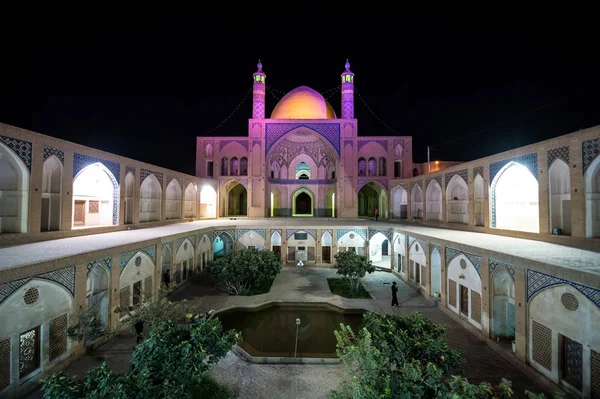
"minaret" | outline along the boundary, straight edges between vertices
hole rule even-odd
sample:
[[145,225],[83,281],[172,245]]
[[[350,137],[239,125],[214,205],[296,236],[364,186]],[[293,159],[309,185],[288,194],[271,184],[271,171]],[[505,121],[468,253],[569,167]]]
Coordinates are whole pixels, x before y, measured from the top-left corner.
[[350,64],[347,58],[345,65],[345,71],[341,74],[342,82],[341,92],[342,100],[342,110],[341,119],[354,119],[354,73],[350,71]]
[[257,71],[253,75],[253,101],[252,118],[259,119],[263,119],[265,116],[265,101],[266,87],[265,83],[266,75],[262,70],[262,64],[259,59],[257,66]]

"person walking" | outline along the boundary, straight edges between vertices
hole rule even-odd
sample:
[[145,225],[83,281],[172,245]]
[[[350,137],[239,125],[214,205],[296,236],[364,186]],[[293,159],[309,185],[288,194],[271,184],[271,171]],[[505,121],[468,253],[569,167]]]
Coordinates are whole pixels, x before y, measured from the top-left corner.
[[394,305],[398,307],[399,305],[397,295],[398,288],[395,281],[392,284],[391,291],[392,289],[392,308]]
[[378,221],[378,214],[379,216],[378,208],[375,208],[374,214],[375,218],[375,221]]

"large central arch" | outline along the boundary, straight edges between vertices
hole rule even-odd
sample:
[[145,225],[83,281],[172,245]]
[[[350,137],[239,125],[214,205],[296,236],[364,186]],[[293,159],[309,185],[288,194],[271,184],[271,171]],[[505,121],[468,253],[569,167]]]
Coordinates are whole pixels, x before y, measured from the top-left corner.
[[314,195],[311,191],[304,187],[302,187],[295,191],[292,198],[292,216],[308,217],[312,217],[314,214],[314,203],[315,205]]
[[247,216],[247,191],[245,186],[236,180],[230,180],[223,184],[220,189],[220,217],[235,216]]
[[361,187],[358,193],[358,217],[374,217],[375,209],[378,209],[378,214],[380,218],[385,219],[387,218],[388,201],[386,189],[378,182],[372,181]]

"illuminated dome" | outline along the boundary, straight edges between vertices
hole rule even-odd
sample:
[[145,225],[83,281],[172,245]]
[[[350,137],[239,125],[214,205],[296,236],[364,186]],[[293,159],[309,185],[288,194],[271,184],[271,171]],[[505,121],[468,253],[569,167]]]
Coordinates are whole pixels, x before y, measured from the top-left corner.
[[306,86],[301,86],[286,94],[278,103],[271,114],[271,118],[276,119],[335,119],[336,115],[332,107],[320,93]]

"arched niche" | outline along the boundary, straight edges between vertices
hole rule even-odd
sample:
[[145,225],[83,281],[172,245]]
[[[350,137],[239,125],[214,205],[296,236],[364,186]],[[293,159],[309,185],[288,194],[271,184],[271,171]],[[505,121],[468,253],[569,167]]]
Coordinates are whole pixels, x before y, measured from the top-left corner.
[[208,184],[203,184],[200,194],[200,217],[205,218],[216,218],[217,214],[217,194],[215,190],[212,186]]
[[550,202],[549,206],[550,216],[550,232],[554,232],[557,228],[561,234],[570,235],[571,231],[571,216],[570,171],[569,166],[561,159],[556,159],[551,165],[548,172],[549,176],[549,198]]
[[411,215],[412,219],[423,219],[423,193],[420,184],[416,184],[412,186],[411,195]]
[[221,160],[221,176],[227,176],[230,174],[228,173],[229,167],[229,162],[228,157],[223,157]]
[[392,191],[392,217],[396,219],[407,219],[407,203],[408,205],[407,196],[408,198],[407,192],[404,188],[400,186],[396,186]]
[[332,263],[332,259],[333,253],[332,249],[333,245],[333,239],[332,235],[330,231],[324,231],[321,236],[321,244],[322,252],[321,256],[322,258],[322,262],[327,264]]
[[134,173],[130,171],[126,174],[125,179],[125,194],[124,201],[125,211],[125,215],[124,224],[132,224],[134,219],[134,212],[135,190],[135,177]]
[[400,234],[396,234],[394,240],[394,253],[396,256],[395,264],[398,272],[404,275],[406,272],[406,262],[407,264],[406,255],[406,251],[404,243],[404,240]]
[[360,157],[358,160],[358,176],[361,177],[366,176],[367,166],[366,160],[364,158]]
[[211,143],[207,143],[205,146],[205,155],[208,159],[209,158],[213,157],[213,146]]
[[145,298],[153,295],[154,291],[153,284],[153,279],[155,271],[155,264],[152,258],[143,251],[137,251],[129,260],[121,272],[119,280],[120,292],[120,307],[125,310],[131,306],[135,308],[141,305]]
[[175,264],[171,273],[172,277],[177,284],[187,279],[190,275],[194,268],[195,249],[194,246],[190,240],[186,238],[180,244],[175,255]]
[[189,183],[185,189],[184,200],[184,218],[196,218],[196,203],[197,191],[195,183]]
[[427,262],[427,258],[422,243],[416,240],[409,246],[409,252],[408,257],[409,263],[408,268],[409,276],[408,276],[410,280],[422,286],[426,286],[427,276],[426,277]]
[[54,154],[45,160],[43,164],[42,179],[41,217],[41,231],[57,231],[61,229],[62,188],[62,176],[63,166],[60,160]]
[[594,160],[588,167],[585,172],[584,178],[586,205],[586,217],[585,221],[586,225],[586,235],[588,238],[595,237],[600,237],[600,155],[594,159]]
[[220,204],[220,214],[222,217],[233,216],[247,216],[247,210],[248,206],[247,201],[247,188],[237,180],[230,180],[221,185],[219,198]]
[[384,157],[380,157],[378,163],[379,161],[378,170],[378,175],[381,176],[386,176],[387,174],[387,165],[386,158]]
[[248,158],[246,157],[242,157],[240,160],[240,175],[245,176],[248,174]]
[[468,208],[468,186],[464,179],[460,175],[455,174],[446,185],[446,214],[448,223],[454,223],[467,224],[469,223]]
[[388,215],[388,208],[387,191],[380,182],[371,181],[361,187],[358,192],[358,216],[363,217],[374,218],[375,210],[376,208],[378,210],[378,214],[381,219],[386,219]]
[[142,182],[140,188],[140,222],[161,221],[162,194],[162,188],[161,184],[153,174],[149,174]]
[[384,268],[391,268],[391,262],[389,248],[389,240],[382,232],[378,232],[372,236],[369,241],[369,259],[372,261],[373,265]]
[[26,233],[28,230],[28,204],[29,182],[29,170],[22,160],[8,147],[4,143],[0,142],[0,209],[2,209],[2,213],[0,213],[0,233]]
[[271,204],[270,211],[270,215],[271,217],[282,216],[281,213],[281,208],[283,208],[282,203],[282,196],[280,190],[276,188],[273,188],[271,192],[270,198]]
[[375,157],[371,157],[368,159],[367,166],[367,172],[368,176],[374,177],[372,176],[377,176],[377,161]]
[[476,327],[481,328],[481,300],[482,284],[480,276],[477,270],[468,257],[463,254],[459,254],[452,259],[447,266],[447,293],[448,307],[455,312],[466,319]]
[[314,210],[315,202],[314,195],[311,191],[304,187],[297,189],[292,196],[292,216],[311,217],[314,215]]
[[397,158],[401,158],[403,155],[403,146],[399,143],[395,145],[394,150],[394,156]]
[[165,206],[166,219],[181,219],[182,190],[180,185],[177,179],[172,179],[167,186],[166,190],[165,201],[166,201]]
[[297,230],[292,234],[288,233],[287,244],[288,251],[287,256],[287,262],[296,262],[302,259],[304,263],[316,263],[316,240],[311,233],[305,230]]
[[233,254],[234,246],[234,241],[233,237],[226,232],[222,232],[214,239],[213,246],[213,256],[215,259],[221,257]]
[[167,245],[163,244],[162,247],[162,254],[161,277],[161,283],[166,283],[165,279],[167,270],[169,272],[169,276],[171,276],[172,270],[173,255],[171,245]]
[[262,235],[255,231],[248,231],[238,238],[239,245],[240,244],[246,248],[250,248],[250,247],[261,250],[265,248],[265,240]]
[[438,298],[441,294],[442,281],[441,264],[441,254],[439,249],[436,247],[431,251],[430,262],[431,284],[431,295]]
[[295,178],[298,179],[305,179],[307,180],[311,178],[311,170],[309,166],[305,161],[300,161],[297,165],[295,169]]
[[483,177],[478,173],[473,180],[474,190],[474,226],[484,226],[484,182]]
[[518,163],[511,161],[500,170],[492,183],[492,188],[493,196],[492,207],[493,219],[495,214],[495,223],[494,228],[539,233],[539,205],[538,182],[528,168]]
[[[287,174],[290,178],[299,179],[315,179],[318,175],[318,167],[315,161],[307,154],[302,153],[297,156],[292,160],[290,162]],[[302,175],[306,175],[306,177],[301,177]]]
[[281,233],[278,231],[273,231],[270,238],[271,240],[271,250],[277,255],[279,259],[281,259],[281,255],[282,241]]
[[202,235],[202,236],[198,237],[198,241],[196,253],[197,259],[197,269],[204,270],[204,268],[211,259],[212,242],[207,233]]
[[115,200],[115,193],[118,193],[119,189],[115,178],[112,174],[103,164],[98,162],[87,166],[80,171],[75,177],[73,183],[73,228],[100,226],[104,226],[116,224],[117,204]]
[[427,187],[426,192],[426,199],[427,203],[426,212],[426,220],[439,221],[443,221],[442,206],[442,191],[439,183],[435,180],[431,180]]
[[359,255],[366,256],[365,249],[366,240],[359,234],[354,231],[349,231],[338,238],[337,242],[338,250],[339,252],[352,251]]
[[88,271],[86,279],[86,309],[85,313],[90,316],[97,316],[101,321],[103,325],[108,325],[109,321],[109,299],[110,273],[106,268],[98,264],[97,264]]
[[231,158],[230,163],[230,175],[236,176],[239,175],[239,162],[238,158],[234,156],[234,157]]
[[513,339],[515,336],[515,288],[514,279],[506,267],[498,267],[492,276],[492,306],[491,329],[493,338]]

